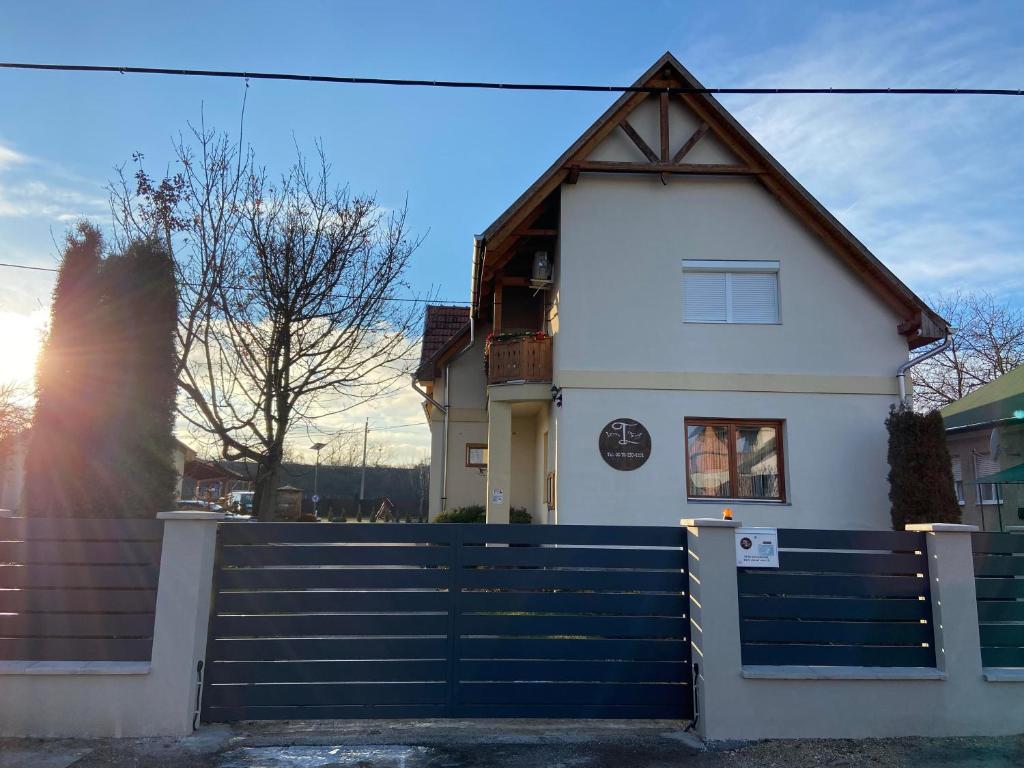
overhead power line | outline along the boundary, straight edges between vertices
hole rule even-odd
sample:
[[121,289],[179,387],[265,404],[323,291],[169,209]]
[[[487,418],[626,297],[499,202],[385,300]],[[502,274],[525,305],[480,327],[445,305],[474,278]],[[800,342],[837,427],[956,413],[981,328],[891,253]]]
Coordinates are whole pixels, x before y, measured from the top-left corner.
[[7,69],[91,73],[133,74],[308,82],[336,84],[393,86],[520,91],[715,94],[770,94],[895,95],[955,95],[1024,96],[1024,89],[974,88],[915,88],[903,87],[869,88],[709,87],[665,87],[625,85],[518,83],[361,77],[287,73],[144,67],[12,62],[0,62],[0,68]]
[[[417,298],[413,297],[384,297],[382,301],[418,303],[464,305],[468,306],[471,303],[467,301]],[[59,271],[57,268],[51,268],[21,264],[0,262],[0,268],[10,268],[55,273]],[[237,286],[229,285],[222,287],[229,290],[251,290],[243,286]],[[338,295],[333,298],[345,299],[348,298],[359,298],[359,297],[343,295]]]

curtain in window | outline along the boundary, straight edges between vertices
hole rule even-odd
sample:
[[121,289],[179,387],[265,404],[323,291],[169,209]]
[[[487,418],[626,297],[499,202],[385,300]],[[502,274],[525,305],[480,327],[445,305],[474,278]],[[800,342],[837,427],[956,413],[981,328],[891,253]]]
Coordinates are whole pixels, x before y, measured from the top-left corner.
[[780,490],[778,460],[778,449],[775,428],[764,426],[736,426],[736,451],[738,496],[745,498],[770,498],[775,499],[781,496]]
[[690,496],[732,497],[729,474],[728,426],[695,425],[689,427],[687,431],[689,473],[689,485],[688,492]]

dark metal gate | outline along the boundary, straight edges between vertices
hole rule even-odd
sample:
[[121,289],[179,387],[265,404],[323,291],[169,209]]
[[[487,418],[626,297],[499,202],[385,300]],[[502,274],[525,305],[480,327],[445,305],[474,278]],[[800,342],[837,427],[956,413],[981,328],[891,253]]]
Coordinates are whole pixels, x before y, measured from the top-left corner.
[[373,717],[491,717],[686,718],[692,717],[686,529],[659,527],[397,524],[224,523],[220,526],[202,711],[204,721]]

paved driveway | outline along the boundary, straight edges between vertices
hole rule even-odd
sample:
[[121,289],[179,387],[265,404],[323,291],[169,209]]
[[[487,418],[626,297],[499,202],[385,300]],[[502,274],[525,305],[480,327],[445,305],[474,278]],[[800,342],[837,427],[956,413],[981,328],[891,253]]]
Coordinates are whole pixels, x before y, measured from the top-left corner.
[[740,745],[718,745],[708,751],[676,723],[641,721],[443,721],[350,721],[241,724],[235,727],[207,727],[188,739],[59,740],[0,739],[0,768],[105,768],[112,766],[139,768],[487,768],[736,768],[809,768],[813,766],[842,766],[852,768],[1018,768],[1024,765],[1024,737],[996,739],[897,739],[850,741],[787,741]]

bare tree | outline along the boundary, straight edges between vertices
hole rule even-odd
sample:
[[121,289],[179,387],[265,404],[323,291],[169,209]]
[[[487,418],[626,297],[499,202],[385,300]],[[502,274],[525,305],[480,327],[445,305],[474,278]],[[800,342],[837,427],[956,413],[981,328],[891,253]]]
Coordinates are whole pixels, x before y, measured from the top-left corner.
[[963,397],[972,391],[1024,363],[1024,310],[1003,304],[987,293],[958,292],[933,299],[932,305],[954,328],[952,344],[948,350],[912,369],[915,406],[924,411],[940,408]]
[[389,392],[403,379],[416,343],[417,305],[397,300],[409,291],[403,275],[419,242],[408,235],[405,209],[386,214],[371,197],[354,196],[331,183],[331,168],[319,144],[312,167],[302,156],[277,182],[255,163],[253,153],[227,137],[201,127],[174,143],[180,172],[157,181],[139,168],[131,178],[123,170],[111,189],[115,219],[121,234],[158,232],[176,255],[182,309],[178,327],[180,415],[194,428],[217,438],[223,458],[256,462],[256,511],[261,520],[273,519],[286,439],[296,427],[343,411]]
[[0,453],[3,449],[3,445],[7,439],[21,432],[29,426],[31,415],[31,408],[27,401],[26,393],[24,388],[14,383],[0,383]]
[[[359,429],[340,433],[331,438],[321,456],[321,465],[339,467],[361,467],[363,456],[363,430]],[[373,430],[370,429],[371,438],[367,445],[366,454],[367,466],[374,467],[393,466],[393,453],[390,446],[381,441],[372,439]]]

